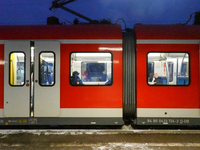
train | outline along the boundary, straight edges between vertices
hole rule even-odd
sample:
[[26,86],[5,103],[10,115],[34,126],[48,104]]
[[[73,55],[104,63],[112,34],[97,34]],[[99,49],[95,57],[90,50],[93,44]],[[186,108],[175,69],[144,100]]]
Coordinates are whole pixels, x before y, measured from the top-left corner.
[[[30,125],[105,125],[122,126],[120,125],[145,126],[158,125],[164,126],[175,125],[200,125],[200,34],[200,25],[184,25],[180,24],[170,25],[155,25],[135,24],[132,30],[123,31],[120,24],[76,24],[74,25],[0,25],[0,32],[0,126],[11,125]],[[76,76],[79,80],[72,84],[72,78]]]

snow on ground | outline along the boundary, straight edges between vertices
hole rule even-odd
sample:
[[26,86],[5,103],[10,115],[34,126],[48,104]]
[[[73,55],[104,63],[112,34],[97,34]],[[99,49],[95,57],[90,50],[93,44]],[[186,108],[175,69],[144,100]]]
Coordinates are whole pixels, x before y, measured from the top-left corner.
[[[94,134],[99,135],[114,134],[118,134],[122,133],[120,134],[133,133],[143,133],[144,131],[145,130],[66,130],[68,129],[64,130],[39,130],[41,129],[37,130],[27,130],[21,129],[17,130],[13,129],[14,130],[0,130],[0,135],[13,134],[26,133],[38,135],[53,135],[51,134],[60,135],[75,135],[88,134],[86,135]],[[147,130],[144,132],[148,133],[148,130]]]
[[120,129],[113,130],[107,129],[109,130],[97,130],[93,129],[87,130],[89,129],[83,130],[84,129],[78,130],[80,129],[75,129],[71,130],[71,129],[58,130],[50,129],[52,130],[40,129],[32,129],[28,130],[22,129],[9,129],[11,130],[5,129],[1,129],[0,131],[0,135],[16,134],[25,133],[33,134],[38,135],[59,135],[79,135],[84,134],[91,135],[93,134],[98,135],[115,134],[131,134],[135,133],[144,134],[156,134],[160,133],[169,134],[200,134],[200,130],[133,130],[133,129],[131,130],[127,129],[129,130],[124,129],[120,130]]
[[108,143],[108,144],[101,146],[93,147],[93,149],[98,150],[110,150],[123,149],[130,150],[134,149],[147,150],[151,150],[151,148],[149,148],[147,143],[142,144],[144,143]]
[[200,147],[200,143],[108,143],[108,144],[101,146],[93,146],[93,149],[98,150],[110,150],[123,149],[130,150],[134,149],[145,150],[152,150],[156,148],[158,149],[162,149],[172,147],[181,148],[179,149],[183,148],[187,148],[190,149],[195,148],[199,149]]
[[[200,130],[132,130],[103,130],[93,130],[95,129],[89,130],[78,130],[80,129],[72,130],[68,129],[62,130],[52,130],[40,129],[36,130],[30,129],[32,130],[26,130],[22,129],[18,130],[14,129],[8,130],[1,129],[0,132],[0,138],[3,139],[7,137],[9,136],[7,135],[19,134],[23,134],[44,135],[105,135],[126,134],[154,134],[158,133],[158,134],[162,133],[167,134],[196,134],[200,134]],[[139,142],[141,143],[137,143],[133,141],[133,143],[119,142],[109,142],[105,143],[91,143],[87,144],[83,143],[50,143],[53,148],[74,147],[90,147],[95,150],[112,150],[121,149],[132,150],[133,148],[137,150],[137,149],[144,150],[150,150],[156,147],[163,149],[161,148],[175,147],[182,148],[184,147],[189,148],[193,147],[194,148],[200,148],[200,143],[195,142],[183,143],[182,142],[174,143],[145,143]],[[6,143],[0,143],[0,147],[6,145],[1,145]],[[23,143],[21,146],[24,147]],[[16,144],[13,146],[16,147]]]

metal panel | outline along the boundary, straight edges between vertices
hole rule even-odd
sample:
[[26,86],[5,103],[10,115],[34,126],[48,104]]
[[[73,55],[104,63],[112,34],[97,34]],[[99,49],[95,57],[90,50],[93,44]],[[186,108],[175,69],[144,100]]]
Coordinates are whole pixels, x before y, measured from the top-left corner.
[[154,117],[149,118],[147,117],[141,117],[137,118],[137,125],[170,125],[174,126],[179,125],[183,125],[185,126],[188,125],[186,126],[191,125],[200,125],[200,118],[185,118],[181,117],[175,118],[170,118]]
[[92,108],[94,109],[90,108],[73,108],[69,109],[70,108],[66,109],[61,109],[61,113],[60,117],[72,117],[87,118],[85,117],[89,118],[93,117],[94,119],[95,117],[98,118],[102,117],[108,118],[119,117],[119,118],[121,117],[122,119],[122,108]]
[[138,108],[137,111],[137,117],[167,117],[165,118],[170,117],[185,117],[190,118],[188,117],[195,118],[200,118],[199,111],[200,113],[200,109],[167,109],[161,108],[163,109],[154,108],[150,109],[152,108]]
[[31,125],[80,125],[78,126],[87,125],[118,125],[123,125],[124,122],[123,121],[121,117],[114,117],[110,118],[98,117],[99,118],[94,117],[86,118],[88,117],[83,118],[83,117],[72,118],[72,117],[51,117],[36,117],[32,118],[28,117],[30,118],[0,118],[0,126],[5,125],[24,125],[22,126]]
[[5,42],[5,49],[4,58],[5,58],[4,75],[4,117],[29,117],[30,115],[30,86],[26,86],[26,84],[23,86],[11,86],[9,83],[9,56],[11,52],[23,52],[25,55],[25,71],[26,69],[25,75],[25,79],[28,83],[30,80],[30,41],[7,41],[9,42]]
[[[35,41],[35,62],[34,73],[34,77],[35,83],[34,81],[35,86],[34,91],[34,117],[58,117],[60,114],[60,43],[57,41]],[[54,52],[55,54],[55,84],[52,86],[43,86],[39,85],[39,60],[40,62],[39,54],[42,52]]]

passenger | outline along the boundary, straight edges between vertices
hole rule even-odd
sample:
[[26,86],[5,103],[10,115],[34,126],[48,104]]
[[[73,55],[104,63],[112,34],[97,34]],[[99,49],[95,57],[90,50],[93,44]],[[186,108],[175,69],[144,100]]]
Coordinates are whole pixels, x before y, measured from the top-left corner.
[[82,81],[79,77],[79,73],[76,71],[75,70],[70,78],[70,81],[72,85],[83,85]]
[[[160,82],[158,77],[159,77],[157,73],[155,73],[153,77],[151,82],[155,84],[153,85],[162,85],[162,82]],[[151,79],[151,75],[150,73],[150,77]]]
[[101,80],[101,78],[99,76],[97,79],[97,82],[100,82]]
[[88,76],[88,72],[86,71],[82,74],[83,82],[90,82],[91,80],[92,79]]
[[107,76],[107,80],[105,84],[106,85],[111,85],[112,83],[111,73],[108,73]]
[[43,59],[40,59],[40,83],[41,85],[45,85],[45,63]]

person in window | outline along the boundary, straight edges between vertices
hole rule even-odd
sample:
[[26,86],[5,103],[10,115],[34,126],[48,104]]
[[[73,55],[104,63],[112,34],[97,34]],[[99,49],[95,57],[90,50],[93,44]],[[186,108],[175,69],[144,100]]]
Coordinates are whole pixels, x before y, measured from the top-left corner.
[[150,80],[153,84],[154,85],[162,85],[162,82],[160,82],[158,77],[159,77],[157,73],[156,72],[152,78],[152,72],[150,75]]
[[70,78],[71,85],[83,85],[82,81],[79,77],[79,73],[76,71],[75,70]]
[[40,58],[40,84],[43,85],[45,84],[45,79],[44,81],[45,75],[45,74],[44,71],[45,73],[44,69],[45,71],[44,60]]
[[83,82],[88,82],[92,81],[90,77],[88,76],[88,72],[86,70],[82,75],[83,78]]
[[96,81],[99,82],[101,81],[101,78],[99,76]]

